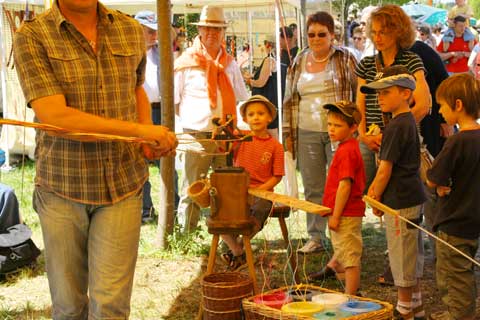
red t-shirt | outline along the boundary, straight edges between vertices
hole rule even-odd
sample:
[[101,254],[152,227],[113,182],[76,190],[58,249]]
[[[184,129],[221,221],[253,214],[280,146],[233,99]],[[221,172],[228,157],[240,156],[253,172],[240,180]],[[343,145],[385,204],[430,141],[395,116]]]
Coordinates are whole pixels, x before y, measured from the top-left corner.
[[282,176],[285,174],[284,165],[284,153],[283,146],[274,138],[270,136],[267,138],[261,138],[253,136],[253,141],[240,143],[240,145],[234,156],[234,166],[239,167],[243,167],[250,174],[250,187],[256,187],[263,184],[273,176]]
[[[468,57],[463,57],[454,62],[453,63],[453,58],[448,59],[446,64],[446,68],[448,72],[456,73],[467,72],[469,71],[468,62]],[[461,37],[455,37],[453,42],[450,45],[447,52],[459,52],[457,51],[469,52],[471,51],[468,45],[468,41],[466,41]],[[438,52],[444,52],[443,47],[443,40],[437,47]]]
[[323,201],[324,206],[334,209],[336,194],[339,184],[342,179],[349,178],[353,181],[350,195],[341,216],[360,217],[364,216],[365,210],[365,204],[362,200],[363,191],[365,187],[366,180],[364,166],[359,147],[359,143],[356,139],[352,138],[341,143],[335,153],[329,169],[324,192]]

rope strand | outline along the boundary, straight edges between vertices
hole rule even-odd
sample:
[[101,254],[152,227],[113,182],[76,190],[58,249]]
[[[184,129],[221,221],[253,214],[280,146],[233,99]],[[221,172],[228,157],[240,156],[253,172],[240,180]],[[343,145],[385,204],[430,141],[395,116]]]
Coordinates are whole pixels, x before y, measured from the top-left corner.
[[476,265],[480,267],[480,263],[463,252],[459,250],[449,243],[442,239],[438,237],[432,233],[418,225],[404,217],[399,214],[397,210],[392,209],[380,202],[368,196],[364,196],[363,201],[369,204],[369,205],[378,209],[385,213],[393,215],[399,218],[403,221],[409,224],[422,231],[436,240],[443,244],[447,246],[470,261]]

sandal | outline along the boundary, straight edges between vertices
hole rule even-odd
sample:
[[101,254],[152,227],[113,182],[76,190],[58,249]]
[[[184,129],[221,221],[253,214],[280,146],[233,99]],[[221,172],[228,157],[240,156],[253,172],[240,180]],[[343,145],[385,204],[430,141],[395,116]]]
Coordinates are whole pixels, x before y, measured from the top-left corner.
[[231,264],[234,259],[234,256],[231,250],[228,250],[227,252],[220,255],[221,258],[224,263],[228,266]]
[[246,254],[244,253],[238,256],[233,256],[233,254],[232,253],[233,258],[229,265],[227,269],[227,271],[233,272],[234,271],[238,271],[247,265],[246,256]]

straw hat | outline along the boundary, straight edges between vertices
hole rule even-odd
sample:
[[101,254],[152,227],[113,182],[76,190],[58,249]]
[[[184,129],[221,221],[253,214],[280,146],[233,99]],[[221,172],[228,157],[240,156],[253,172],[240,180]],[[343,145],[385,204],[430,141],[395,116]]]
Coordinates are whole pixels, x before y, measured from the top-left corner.
[[253,95],[240,106],[240,112],[243,118],[244,116],[245,118],[246,110],[247,106],[252,103],[255,102],[259,102],[264,104],[267,108],[273,120],[274,119],[275,119],[277,115],[276,106],[271,103],[268,99],[261,95]]
[[223,8],[214,6],[206,5],[202,9],[199,22],[191,23],[193,25],[211,27],[227,27],[228,25],[225,19]]

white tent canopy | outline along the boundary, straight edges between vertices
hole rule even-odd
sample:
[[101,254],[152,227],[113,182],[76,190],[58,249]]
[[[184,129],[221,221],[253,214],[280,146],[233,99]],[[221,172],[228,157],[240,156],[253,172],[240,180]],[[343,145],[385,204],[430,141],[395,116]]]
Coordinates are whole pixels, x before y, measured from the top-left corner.
[[[197,1],[189,0],[171,0],[171,3],[175,6],[183,6],[186,8],[198,9],[197,10],[205,5],[213,5],[231,8],[246,7],[272,6],[274,2],[273,0],[239,0],[235,1],[229,0],[201,0]],[[106,5],[120,6],[124,5],[140,7],[143,5],[151,5],[156,6],[156,1],[152,0],[103,0],[102,3]],[[300,0],[282,0],[282,3],[291,5],[298,8],[300,7]]]

